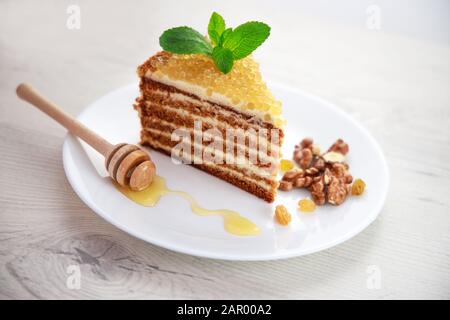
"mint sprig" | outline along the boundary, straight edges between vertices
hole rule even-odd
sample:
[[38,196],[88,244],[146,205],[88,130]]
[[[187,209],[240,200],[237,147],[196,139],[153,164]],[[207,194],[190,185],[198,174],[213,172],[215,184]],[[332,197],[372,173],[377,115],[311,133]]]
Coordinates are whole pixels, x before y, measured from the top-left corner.
[[223,47],[229,49],[233,54],[234,59],[237,60],[244,58],[250,54],[265,41],[270,34],[270,27],[262,22],[248,22],[239,26],[230,32],[225,38],[223,42]]
[[225,22],[223,18],[218,13],[214,12],[212,13],[208,26],[208,33],[209,37],[214,45],[218,45],[220,41],[221,36],[225,29]]
[[234,29],[226,27],[224,19],[217,12],[212,13],[208,26],[208,34],[210,41],[195,30],[187,26],[174,28],[167,30],[161,35],[159,40],[162,48],[166,51],[178,54],[201,54],[206,55],[212,58],[216,66],[222,73],[226,74],[231,71],[234,61],[247,57],[250,54],[266,40],[270,34],[270,27],[265,23],[253,21],[242,24]]
[[228,28],[226,29],[225,29],[220,37],[220,39],[218,45],[218,46],[222,46],[225,39],[229,36],[232,31],[232,28]]
[[211,55],[213,49],[211,45],[200,33],[193,29],[189,27],[184,26],[182,27],[178,27],[167,30],[160,36],[159,41],[162,48],[167,51],[177,54],[200,54]]
[[219,70],[225,74],[226,74],[231,71],[231,70],[233,66],[234,60],[232,51],[226,48],[220,46],[216,46],[213,50],[212,57],[215,63]]

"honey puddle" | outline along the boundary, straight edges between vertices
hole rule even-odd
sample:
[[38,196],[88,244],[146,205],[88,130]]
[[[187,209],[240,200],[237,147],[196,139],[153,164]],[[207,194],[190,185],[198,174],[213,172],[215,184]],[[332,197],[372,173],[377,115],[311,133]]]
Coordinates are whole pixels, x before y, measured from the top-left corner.
[[234,235],[243,236],[251,236],[258,235],[260,232],[259,228],[252,222],[246,218],[242,217],[239,213],[229,210],[224,209],[218,210],[209,210],[201,207],[195,199],[189,194],[185,192],[171,190],[167,188],[165,179],[159,176],[155,176],[154,180],[148,188],[142,191],[133,191],[127,187],[123,187],[114,182],[115,187],[123,194],[136,203],[144,206],[151,207],[155,206],[159,201],[162,196],[170,194],[176,195],[182,197],[190,203],[191,210],[195,213],[201,216],[206,216],[219,215],[223,217],[224,221],[224,227],[226,231]]

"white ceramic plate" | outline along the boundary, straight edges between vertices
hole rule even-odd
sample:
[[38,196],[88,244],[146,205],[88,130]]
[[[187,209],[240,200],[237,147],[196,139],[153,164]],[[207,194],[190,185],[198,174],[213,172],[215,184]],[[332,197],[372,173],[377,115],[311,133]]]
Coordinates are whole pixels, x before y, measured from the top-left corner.
[[[63,149],[64,168],[70,184],[82,200],[94,211],[118,228],[150,243],[176,251],[203,257],[234,260],[266,260],[293,257],[311,253],[337,245],[359,233],[374,220],[382,208],[388,188],[388,169],[383,154],[377,143],[363,127],[332,104],[304,93],[278,85],[272,87],[275,96],[283,102],[284,114],[288,121],[283,152],[288,159],[291,155],[294,145],[305,136],[310,136],[325,149],[340,137],[349,143],[350,149],[348,159],[353,176],[362,178],[368,186],[362,197],[352,197],[339,207],[327,206],[320,207],[312,214],[301,213],[295,209],[298,199],[308,196],[307,190],[297,190],[279,194],[274,204],[269,204],[231,185],[190,166],[174,164],[169,157],[150,150],[157,167],[158,174],[166,178],[168,187],[174,190],[188,191],[204,207],[210,209],[228,209],[237,211],[258,225],[261,230],[261,235],[250,237],[240,237],[231,235],[224,230],[222,216],[201,217],[193,213],[184,199],[171,195],[163,197],[155,207],[144,207],[132,202],[115,189],[107,176],[102,157],[89,147],[72,136],[68,134]],[[138,93],[138,86],[133,84],[112,92],[90,105],[78,118],[82,122],[113,143],[125,142],[138,144],[140,127],[137,114],[131,106]],[[293,215],[293,222],[287,227],[277,225],[273,218],[274,206],[279,203],[286,205]]]

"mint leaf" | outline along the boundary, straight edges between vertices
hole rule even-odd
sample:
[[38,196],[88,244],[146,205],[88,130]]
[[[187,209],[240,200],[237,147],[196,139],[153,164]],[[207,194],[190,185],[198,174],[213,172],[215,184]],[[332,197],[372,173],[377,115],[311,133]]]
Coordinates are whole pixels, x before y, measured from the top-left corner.
[[222,34],[225,29],[225,22],[222,16],[215,12],[212,13],[208,26],[208,34],[211,40],[214,45],[218,45],[220,38]]
[[252,52],[265,41],[270,34],[270,28],[267,24],[260,22],[248,22],[239,26],[232,31],[226,38],[223,44],[223,47],[229,49],[233,54],[235,60],[241,59],[247,56]]
[[223,43],[227,37],[231,34],[232,30],[232,28],[226,28],[228,29],[224,30],[217,45],[220,46],[224,45],[223,44]]
[[212,51],[212,47],[210,43],[206,40],[204,36],[195,30],[188,27],[184,26],[182,27],[178,27],[167,30],[160,36],[159,41],[162,48],[166,51],[171,52],[177,54],[200,54],[211,55]]
[[208,34],[211,41],[207,39],[200,33],[189,27],[185,26],[174,28],[167,30],[160,36],[159,41],[162,48],[166,51],[176,54],[202,54],[212,58],[217,68],[225,74],[231,71],[235,60],[243,59],[250,54],[265,41],[270,34],[270,27],[265,23],[253,21],[245,23],[234,29],[230,28],[226,28],[225,22],[222,16],[216,12],[213,12],[210,18],[208,26]]
[[217,46],[213,49],[212,56],[214,62],[217,67],[222,73],[226,74],[231,71],[234,62],[233,55],[233,54],[229,49]]

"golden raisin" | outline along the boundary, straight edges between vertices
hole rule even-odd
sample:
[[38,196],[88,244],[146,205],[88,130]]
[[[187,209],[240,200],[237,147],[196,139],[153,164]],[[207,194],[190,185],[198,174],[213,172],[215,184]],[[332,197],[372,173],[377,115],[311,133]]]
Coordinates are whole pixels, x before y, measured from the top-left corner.
[[293,169],[294,165],[294,163],[292,161],[284,159],[282,159],[280,163],[281,170],[284,172],[288,171],[292,169]]
[[282,225],[287,225],[290,223],[292,218],[290,213],[289,213],[284,205],[277,205],[275,211],[275,217],[277,222]]
[[361,195],[364,191],[365,187],[365,183],[364,181],[360,179],[356,179],[353,184],[352,187],[351,191],[352,195],[357,196]]
[[316,208],[316,204],[311,199],[307,198],[305,199],[301,199],[298,203],[300,211],[305,212],[313,212]]

